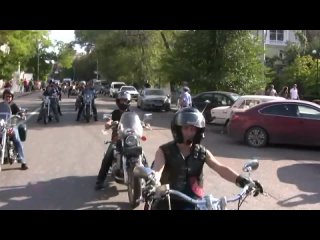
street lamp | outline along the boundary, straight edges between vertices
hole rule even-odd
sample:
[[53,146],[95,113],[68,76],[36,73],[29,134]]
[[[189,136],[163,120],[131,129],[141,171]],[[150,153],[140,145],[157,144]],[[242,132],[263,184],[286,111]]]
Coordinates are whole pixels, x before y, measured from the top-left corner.
[[312,53],[313,54],[315,55],[317,63],[317,85],[318,93],[318,97],[320,96],[319,81],[319,57],[320,59],[319,52],[317,50],[313,50]]

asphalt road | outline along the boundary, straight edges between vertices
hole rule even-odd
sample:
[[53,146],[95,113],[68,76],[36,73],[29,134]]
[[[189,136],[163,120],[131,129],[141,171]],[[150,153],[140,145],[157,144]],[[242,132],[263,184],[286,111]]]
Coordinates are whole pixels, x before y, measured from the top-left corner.
[[[102,113],[110,113],[115,107],[114,100],[106,97],[98,98],[96,102],[98,110],[99,122],[75,122],[76,114],[74,107],[75,98],[63,98],[61,105],[63,115],[60,123],[53,122],[46,125],[42,123],[36,123],[38,109],[41,103],[39,92],[16,99],[16,102],[29,109],[28,130],[27,140],[24,144],[25,148],[25,153],[30,169],[22,172],[18,164],[3,166],[3,170],[0,174],[0,209],[130,209],[125,185],[116,184],[109,177],[106,182],[107,187],[102,191],[95,191],[94,187],[97,175],[106,146],[103,142],[110,138],[110,134],[106,136],[102,134],[103,124]],[[266,196],[248,197],[241,209],[320,209],[320,178],[319,149],[310,147],[286,146],[271,146],[259,149],[252,148],[233,140],[221,133],[221,128],[216,126],[208,125],[206,129],[206,137],[203,142],[206,147],[211,150],[218,160],[240,172],[247,159],[256,158],[260,161],[260,168],[253,174],[253,178],[261,181],[267,194]],[[145,131],[146,141],[142,143],[149,163],[153,161],[154,155],[159,145],[171,140],[170,122],[175,112],[153,112],[153,119],[151,123],[153,127],[152,131]],[[205,167],[205,191],[218,197],[226,195],[231,196],[238,193],[240,189],[233,184],[221,179],[216,173]],[[136,108],[136,103],[132,103],[132,109],[138,112],[141,117],[146,113]],[[231,209],[236,205],[230,205]],[[141,205],[136,209],[142,209]]]

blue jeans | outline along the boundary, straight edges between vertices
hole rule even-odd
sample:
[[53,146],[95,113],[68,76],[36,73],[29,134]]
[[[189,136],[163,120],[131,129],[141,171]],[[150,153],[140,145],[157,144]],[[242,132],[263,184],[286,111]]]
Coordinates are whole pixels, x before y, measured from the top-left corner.
[[18,157],[19,160],[20,158],[22,163],[26,163],[24,156],[23,147],[22,142],[21,142],[18,130],[16,127],[13,128],[14,134],[11,139],[12,139],[14,146],[19,155],[19,159]]

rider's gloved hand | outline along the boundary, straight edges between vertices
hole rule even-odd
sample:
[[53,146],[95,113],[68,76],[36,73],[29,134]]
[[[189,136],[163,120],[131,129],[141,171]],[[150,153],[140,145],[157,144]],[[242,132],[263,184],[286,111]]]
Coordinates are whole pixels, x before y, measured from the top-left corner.
[[147,179],[145,187],[143,191],[143,195],[147,198],[151,197],[155,192],[156,187],[161,185],[155,173],[153,171],[153,173],[149,175],[148,179]]
[[258,195],[263,193],[263,187],[261,183],[257,180],[254,180],[256,190],[255,190],[253,195],[254,197],[258,196]]
[[240,175],[239,175],[236,180],[236,185],[239,187],[243,188],[248,184],[254,184],[254,188],[256,189],[253,194],[254,197],[258,196],[261,193],[263,193],[263,188],[261,184],[258,180],[254,180],[252,181],[249,179]]

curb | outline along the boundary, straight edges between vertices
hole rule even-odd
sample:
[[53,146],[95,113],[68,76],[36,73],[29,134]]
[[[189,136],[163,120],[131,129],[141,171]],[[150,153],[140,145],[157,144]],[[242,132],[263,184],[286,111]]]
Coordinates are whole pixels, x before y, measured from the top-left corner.
[[26,96],[30,95],[36,92],[27,92],[29,93],[25,93],[20,95],[15,96],[15,99]]

